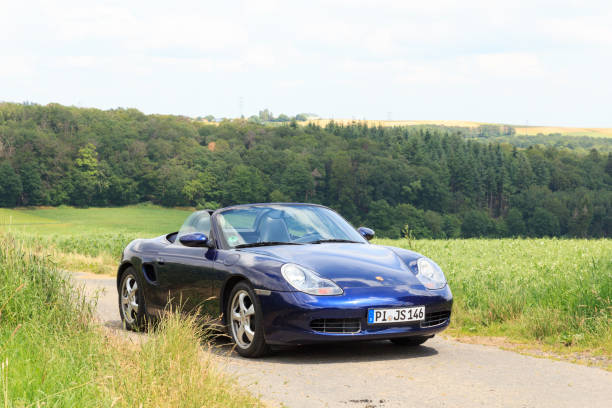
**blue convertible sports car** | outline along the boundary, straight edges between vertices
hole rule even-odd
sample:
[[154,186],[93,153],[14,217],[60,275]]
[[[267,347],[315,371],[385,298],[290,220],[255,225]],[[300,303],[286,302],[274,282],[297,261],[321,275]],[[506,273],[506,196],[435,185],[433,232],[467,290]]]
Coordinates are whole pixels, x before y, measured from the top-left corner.
[[436,263],[420,254],[405,249],[369,244],[375,232],[363,227],[356,230],[336,212],[320,205],[271,203],[234,206],[213,211],[198,211],[189,216],[179,231],[153,239],[136,239],[125,248],[117,277],[120,315],[126,327],[133,330],[141,329],[146,319],[160,315],[169,303],[180,304],[184,311],[199,308],[212,316],[219,316],[241,355],[251,357],[263,355],[273,346],[356,340],[388,339],[399,345],[419,345],[449,325],[453,297],[443,273]]

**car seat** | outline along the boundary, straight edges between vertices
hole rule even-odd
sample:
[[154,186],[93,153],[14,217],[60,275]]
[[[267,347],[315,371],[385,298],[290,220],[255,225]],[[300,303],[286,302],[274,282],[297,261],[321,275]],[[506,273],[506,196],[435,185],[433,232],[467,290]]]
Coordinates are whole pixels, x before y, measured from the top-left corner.
[[273,218],[267,214],[260,224],[259,231],[259,242],[290,242],[290,235],[287,227],[285,221],[281,218]]

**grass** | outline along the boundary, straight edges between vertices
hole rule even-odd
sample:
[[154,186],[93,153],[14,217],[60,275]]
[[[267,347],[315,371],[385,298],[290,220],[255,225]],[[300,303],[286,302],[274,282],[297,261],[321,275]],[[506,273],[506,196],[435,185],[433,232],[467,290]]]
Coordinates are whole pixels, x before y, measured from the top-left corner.
[[433,258],[444,270],[455,298],[452,329],[455,333],[505,337],[517,340],[571,348],[575,350],[589,349],[612,355],[612,240],[523,239],[421,240],[392,240],[378,239],[375,243],[411,249]]
[[178,230],[191,210],[187,209],[169,209],[151,205],[139,205],[117,208],[91,208],[83,209],[63,206],[55,208],[0,209],[0,232],[10,232],[26,242],[32,247],[51,255],[61,268],[67,270],[111,274],[116,272],[117,263],[124,247],[135,238],[153,237]]
[[107,330],[93,323],[93,306],[71,284],[69,278],[58,270],[50,257],[31,250],[14,236],[0,235],[0,407],[133,407],[137,406],[234,407],[260,406],[259,401],[244,393],[212,364],[201,347],[204,335],[196,318],[183,318],[170,314],[143,344],[135,344],[118,336],[109,336]]
[[[202,338],[206,337],[206,333],[202,330],[202,324],[194,317],[171,314],[162,321],[156,331],[150,334],[148,340],[140,346],[121,347],[112,370],[122,374],[106,382],[105,387],[114,401],[120,401],[119,406],[130,407],[144,406],[149,407],[224,407],[228,406],[239,407],[260,406],[259,402],[240,390],[224,376],[220,376],[208,352],[204,351],[200,344]],[[135,378],[146,383],[145,387],[134,387]]]
[[97,401],[104,401],[104,394],[93,385],[99,374],[97,368],[103,348],[94,331],[86,323],[91,320],[91,308],[79,293],[72,290],[67,279],[56,270],[47,258],[36,256],[12,238],[2,237],[0,241],[0,306],[2,310],[0,317],[0,360],[3,364],[2,375],[2,406],[27,406],[38,402],[47,406],[97,406]]
[[151,236],[159,235],[177,230],[191,211],[190,209],[171,209],[150,205],[139,205],[115,208],[76,208],[64,206],[45,208],[0,209],[0,231],[8,231],[26,233],[33,233],[37,235],[72,235],[113,233],[145,233]]

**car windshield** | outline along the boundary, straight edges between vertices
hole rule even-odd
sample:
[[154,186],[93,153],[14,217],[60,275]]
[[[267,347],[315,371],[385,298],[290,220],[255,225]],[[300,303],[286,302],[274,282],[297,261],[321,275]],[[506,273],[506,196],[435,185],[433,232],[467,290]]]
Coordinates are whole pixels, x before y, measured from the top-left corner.
[[220,230],[222,240],[231,248],[254,246],[289,244],[315,244],[327,242],[345,242],[366,243],[365,239],[346,221],[336,213],[328,208],[312,205],[270,204],[231,208],[218,214],[216,220]]

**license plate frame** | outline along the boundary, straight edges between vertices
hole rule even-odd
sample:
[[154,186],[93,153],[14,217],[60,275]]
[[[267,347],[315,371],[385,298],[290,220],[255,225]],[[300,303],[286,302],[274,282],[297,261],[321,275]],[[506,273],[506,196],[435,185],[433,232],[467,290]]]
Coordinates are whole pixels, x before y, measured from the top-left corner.
[[374,325],[381,324],[402,323],[419,322],[425,320],[425,306],[421,305],[422,306],[415,306],[395,308],[372,308],[368,309],[368,315],[367,320],[368,324]]

